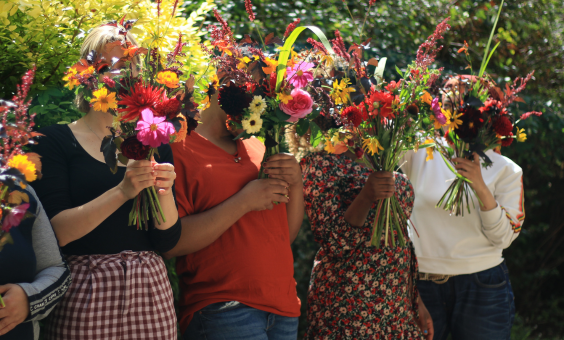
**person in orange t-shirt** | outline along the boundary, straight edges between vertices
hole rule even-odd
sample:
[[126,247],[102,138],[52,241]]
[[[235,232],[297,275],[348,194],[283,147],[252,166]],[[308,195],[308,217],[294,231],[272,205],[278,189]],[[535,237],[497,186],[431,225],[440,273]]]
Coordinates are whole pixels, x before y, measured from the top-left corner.
[[202,123],[182,142],[171,144],[177,177],[175,182],[179,214],[182,225],[182,235],[176,246],[164,256],[177,258],[177,270],[181,285],[180,312],[180,326],[185,339],[198,339],[293,340],[297,338],[298,318],[300,314],[300,302],[297,296],[290,244],[298,234],[304,214],[303,186],[300,166],[293,155],[281,153],[270,157],[264,164],[270,179],[256,179],[266,147],[256,138],[233,141],[233,135],[226,127],[226,114],[219,106],[214,96],[211,106],[202,113]]

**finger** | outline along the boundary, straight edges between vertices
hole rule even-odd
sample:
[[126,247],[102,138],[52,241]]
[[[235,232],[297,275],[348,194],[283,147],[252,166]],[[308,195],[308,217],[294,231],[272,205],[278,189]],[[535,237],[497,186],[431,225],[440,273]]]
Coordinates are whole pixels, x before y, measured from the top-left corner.
[[8,285],[0,285],[0,294],[3,294],[7,292],[10,288],[10,286]]
[[5,334],[12,330],[17,324],[13,322],[14,321],[9,318],[5,318],[1,320],[0,321],[0,336]]
[[276,186],[272,186],[273,192],[277,194],[287,195],[289,192],[286,186],[278,185],[274,185]]
[[378,171],[373,173],[373,176],[381,178],[393,178],[393,173],[388,171]]
[[145,173],[147,174],[132,175],[130,178],[130,179],[132,183],[148,181],[150,180],[154,181],[155,179],[155,177],[150,173]]
[[173,165],[169,163],[156,163],[153,165],[153,169],[156,170],[170,171],[174,171],[174,165]]
[[289,174],[290,172],[291,171],[287,168],[267,168],[269,169],[264,169],[264,172],[270,175],[271,174],[279,174],[277,175]]
[[176,177],[176,173],[173,171],[164,171],[158,170],[152,172],[153,176],[157,178],[171,179],[175,179]]
[[154,185],[159,188],[162,188],[167,189],[172,187],[174,183],[174,181],[170,180],[157,180]]
[[133,161],[128,163],[128,167],[134,168],[145,167],[150,167],[152,166],[150,161],[148,160],[135,160]]
[[267,168],[286,167],[300,167],[294,158],[291,159],[286,159],[270,161],[263,163],[263,166]]
[[9,309],[5,307],[0,309],[0,319],[1,319],[5,318],[9,316],[11,312],[8,310]]
[[473,154],[473,159],[475,163],[480,164],[480,157],[475,151]]
[[160,188],[156,191],[158,191],[159,195],[165,195],[169,194],[172,190],[171,188],[166,189]]
[[286,187],[290,186],[289,185],[288,182],[278,179],[272,179],[268,178],[270,179],[265,179],[263,180],[268,181],[268,184],[273,185],[280,185]]
[[283,195],[275,194],[274,197],[273,202],[286,203],[290,202],[289,201],[289,197]]
[[472,165],[473,163],[473,162],[467,159],[463,158],[453,158],[455,159],[451,159],[455,162],[461,164]]
[[468,178],[469,174],[467,171],[463,170],[458,170],[458,173],[463,176],[467,178]]
[[272,210],[274,206],[273,203],[271,203],[267,205],[266,208],[268,210]]
[[295,157],[293,154],[289,153],[279,153],[272,156],[271,156],[266,160],[267,162],[272,161],[287,159],[294,159],[295,161]]
[[133,176],[141,174],[149,174],[152,172],[152,168],[150,167],[137,167],[133,168],[128,168],[127,171],[129,173]]

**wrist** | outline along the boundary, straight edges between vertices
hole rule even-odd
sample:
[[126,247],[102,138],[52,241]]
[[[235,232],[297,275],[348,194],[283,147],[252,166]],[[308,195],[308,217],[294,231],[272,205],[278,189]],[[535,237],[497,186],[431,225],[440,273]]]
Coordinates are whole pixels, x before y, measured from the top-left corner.
[[129,200],[128,195],[127,197],[126,193],[120,184],[113,189],[114,193],[121,203],[122,204]]

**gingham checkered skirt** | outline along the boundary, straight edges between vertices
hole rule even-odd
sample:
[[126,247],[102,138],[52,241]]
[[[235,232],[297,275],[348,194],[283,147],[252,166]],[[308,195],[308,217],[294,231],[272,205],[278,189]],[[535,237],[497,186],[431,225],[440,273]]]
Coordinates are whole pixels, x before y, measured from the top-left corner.
[[149,339],[177,340],[177,322],[173,301],[173,295],[163,260],[153,252],[144,251],[140,252],[125,251],[118,254],[73,256],[67,258],[71,269],[72,283],[67,293],[51,314],[46,326],[46,340],[135,340]]

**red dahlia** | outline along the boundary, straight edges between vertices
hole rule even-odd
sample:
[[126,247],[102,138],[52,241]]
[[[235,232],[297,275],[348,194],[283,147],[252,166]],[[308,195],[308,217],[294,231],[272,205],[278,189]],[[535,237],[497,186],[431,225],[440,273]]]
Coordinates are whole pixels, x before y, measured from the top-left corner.
[[252,100],[251,95],[247,93],[244,87],[237,86],[233,83],[230,83],[226,86],[221,86],[218,97],[218,101],[221,108],[229,115],[233,118],[236,118],[242,115],[244,110],[249,107]]
[[163,93],[162,89],[155,88],[150,85],[145,86],[142,81],[138,81],[131,90],[130,94],[123,95],[121,99],[118,103],[118,105],[127,106],[123,109],[117,109],[121,113],[126,113],[120,120],[127,122],[137,119],[140,115],[142,110],[150,107],[154,112],[156,106],[162,97]]
[[366,118],[358,108],[354,106],[351,106],[344,109],[341,114],[343,119],[348,122],[352,124],[354,127],[358,127]]
[[447,130],[444,136],[444,137],[448,144],[453,145],[454,145],[454,143],[449,134],[449,130],[448,132]]
[[494,129],[497,134],[503,136],[507,136],[513,130],[513,126],[510,120],[507,115],[503,115],[498,118],[497,118],[493,124]]
[[162,101],[155,105],[155,116],[165,116],[169,119],[172,119],[176,117],[180,111],[180,106],[181,104],[179,100],[175,98],[167,98],[164,94]]
[[392,109],[392,104],[394,97],[391,93],[386,92],[382,91],[374,91],[366,98],[365,103],[367,104],[368,110],[370,115],[379,115],[383,118],[394,118],[395,115]]

